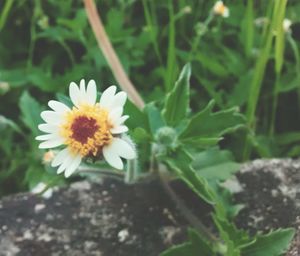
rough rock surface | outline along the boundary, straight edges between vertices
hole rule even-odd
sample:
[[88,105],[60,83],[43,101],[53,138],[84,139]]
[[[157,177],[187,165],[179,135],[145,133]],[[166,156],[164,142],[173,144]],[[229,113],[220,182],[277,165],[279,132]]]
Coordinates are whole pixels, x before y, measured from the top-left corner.
[[238,192],[235,196],[237,203],[247,203],[244,208],[237,217],[237,225],[250,231],[250,233],[256,232],[257,230],[266,231],[282,227],[294,227],[297,231],[292,245],[287,255],[292,256],[296,256],[300,255],[300,160],[283,159],[273,159],[271,160],[257,160],[245,165],[237,175],[237,182],[234,187],[239,187]]
[[[133,185],[124,185],[121,181],[107,179],[100,183],[90,183],[86,181],[75,183],[68,187],[57,189],[49,199],[44,199],[28,193],[14,195],[4,198],[0,202],[0,256],[71,256],[92,255],[99,256],[157,256],[162,251],[173,244],[182,242],[185,238],[187,223],[164,192],[159,183],[153,181],[148,183]],[[300,215],[300,161],[284,160],[258,160],[244,166],[230,186],[236,192],[235,197],[237,203],[243,203],[247,206],[241,211],[236,220],[237,225],[253,232],[257,230],[269,230],[273,228],[294,226],[298,229],[298,233],[287,255],[292,256],[298,255],[300,235],[299,223]],[[203,204],[181,184],[172,184],[175,190],[204,222],[208,223],[209,208]]]
[[[85,255],[98,256],[127,256],[151,255],[156,256],[164,249],[171,245],[179,234],[184,231],[184,221],[176,212],[172,204],[162,190],[159,184],[154,182],[130,186],[126,186],[120,181],[108,179],[101,184],[84,182],[75,183],[67,188],[60,188],[50,199],[46,200],[32,194],[21,194],[4,198],[0,204],[0,256],[16,255],[25,256],[81,256]],[[182,241],[183,237],[178,240]]]

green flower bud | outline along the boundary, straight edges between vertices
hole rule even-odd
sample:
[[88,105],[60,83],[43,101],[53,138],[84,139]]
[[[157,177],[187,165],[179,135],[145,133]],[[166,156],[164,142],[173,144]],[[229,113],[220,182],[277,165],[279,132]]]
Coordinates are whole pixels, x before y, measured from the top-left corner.
[[165,126],[166,127],[162,127],[159,129],[158,130],[155,136],[155,138],[158,144],[160,144],[168,147],[172,146],[171,147],[176,145],[177,137],[177,133],[175,129],[174,128]]

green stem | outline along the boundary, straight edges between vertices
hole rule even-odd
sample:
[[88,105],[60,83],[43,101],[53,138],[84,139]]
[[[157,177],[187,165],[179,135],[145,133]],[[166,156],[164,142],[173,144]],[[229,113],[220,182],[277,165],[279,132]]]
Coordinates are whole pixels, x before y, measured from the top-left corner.
[[138,160],[136,159],[132,159],[134,160],[129,160],[127,161],[127,165],[126,169],[125,178],[124,180],[126,184],[131,184],[135,183],[138,179],[139,178],[138,165]]
[[270,126],[269,135],[272,136],[274,135],[275,126],[276,118],[276,113],[278,102],[278,92],[280,81],[280,73],[276,73],[275,84],[273,94],[273,100],[271,113],[271,117]]
[[72,51],[69,46],[65,43],[63,39],[62,40],[58,40],[58,42],[66,52],[69,58],[72,65],[73,66],[77,65],[76,64],[75,58],[72,52]]
[[147,25],[147,27],[149,30],[151,39],[154,49],[155,52],[160,63],[161,64],[162,64],[162,60],[158,45],[157,43],[156,36],[155,32],[153,28],[154,28],[153,23],[153,19],[151,16],[149,8],[146,0],[143,0],[142,3],[143,3],[143,7],[146,21]]
[[168,51],[167,62],[165,80],[165,88],[167,93],[172,87],[173,80],[174,76],[174,72],[176,64],[175,47],[175,32],[176,34],[175,27],[174,12],[173,8],[173,4],[171,0],[168,1],[169,17],[169,26],[168,41]]
[[189,52],[188,61],[190,62],[193,58],[195,52],[196,52],[200,42],[201,37],[205,34],[208,29],[208,27],[210,23],[213,19],[214,15],[211,11],[209,15],[207,18],[202,24],[203,27],[201,32],[197,32],[192,44],[191,51]]
[[295,58],[296,64],[295,69],[296,67],[296,73],[299,73],[300,71],[300,61],[299,56],[300,58],[299,51],[297,44],[293,38],[292,37],[291,33],[288,32],[286,35],[287,35],[287,39],[289,43],[290,44]]
[[2,30],[5,25],[7,18],[13,3],[13,0],[6,0],[5,4],[0,15],[0,31]]

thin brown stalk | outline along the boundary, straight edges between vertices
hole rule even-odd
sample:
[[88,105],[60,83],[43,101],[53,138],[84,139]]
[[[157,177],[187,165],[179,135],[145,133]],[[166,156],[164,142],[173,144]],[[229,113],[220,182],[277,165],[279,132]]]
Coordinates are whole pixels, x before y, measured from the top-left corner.
[[122,89],[127,93],[129,98],[135,105],[141,109],[144,107],[144,102],[140,95],[126,74],[122,65],[114,50],[112,45],[108,37],[100,17],[99,11],[98,13],[94,0],[83,0],[88,18],[99,46],[102,52],[112,71],[114,76]]

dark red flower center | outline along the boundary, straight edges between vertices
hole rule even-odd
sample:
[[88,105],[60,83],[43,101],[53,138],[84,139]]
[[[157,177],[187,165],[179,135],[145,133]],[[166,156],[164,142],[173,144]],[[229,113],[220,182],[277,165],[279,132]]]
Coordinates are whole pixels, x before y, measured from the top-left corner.
[[75,119],[74,120],[71,126],[72,134],[71,138],[72,137],[75,140],[83,144],[85,144],[88,140],[88,138],[92,138],[96,132],[99,128],[99,127],[96,120],[93,118],[84,116],[80,116]]

